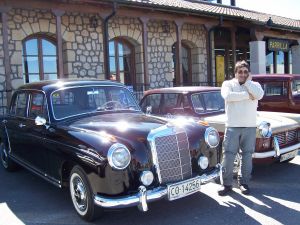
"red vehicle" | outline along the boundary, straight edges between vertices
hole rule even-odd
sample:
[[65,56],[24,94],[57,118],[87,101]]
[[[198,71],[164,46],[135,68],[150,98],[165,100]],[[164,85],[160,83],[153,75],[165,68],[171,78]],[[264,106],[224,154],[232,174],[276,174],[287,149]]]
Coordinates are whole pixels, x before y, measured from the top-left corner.
[[259,101],[258,110],[263,111],[283,112],[294,113],[300,113],[300,75],[295,75],[287,74],[283,75],[279,74],[275,74],[269,75],[253,75],[253,80],[259,82],[262,86],[265,92],[263,99]]
[[[174,87],[172,88],[165,88],[149,90],[145,92],[140,104],[143,111],[158,116],[165,116],[169,117],[186,116],[191,117],[197,120],[202,120],[207,122],[213,127],[219,131],[221,138],[225,130],[225,116],[224,101],[220,92],[220,88],[216,87]],[[255,163],[264,163],[277,161],[285,161],[290,160],[296,156],[299,148],[300,148],[300,114],[272,112],[266,112],[262,111],[257,113],[256,149],[253,158]]]

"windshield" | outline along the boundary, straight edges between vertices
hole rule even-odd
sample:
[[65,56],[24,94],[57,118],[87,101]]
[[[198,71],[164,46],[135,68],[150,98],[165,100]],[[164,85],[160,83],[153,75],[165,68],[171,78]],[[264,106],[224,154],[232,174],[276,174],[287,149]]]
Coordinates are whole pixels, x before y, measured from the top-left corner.
[[198,113],[202,114],[205,113],[215,112],[219,111],[220,112],[224,112],[224,100],[222,97],[220,92],[219,91],[215,91],[213,92],[207,92],[197,93],[192,95],[192,102],[195,112]]
[[292,92],[293,96],[300,96],[300,79],[296,80],[293,80],[292,85]]
[[131,93],[126,88],[115,86],[89,86],[85,87],[81,87],[69,88],[53,92],[51,96],[51,100],[55,119],[61,119],[77,115],[89,113],[97,111],[114,111],[125,110],[140,111],[140,109]]

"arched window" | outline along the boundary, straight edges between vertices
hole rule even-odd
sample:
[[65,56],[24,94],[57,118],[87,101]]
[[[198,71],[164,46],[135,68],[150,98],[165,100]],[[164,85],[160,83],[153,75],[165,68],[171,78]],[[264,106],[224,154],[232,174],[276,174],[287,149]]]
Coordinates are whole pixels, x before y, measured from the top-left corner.
[[[181,47],[182,55],[182,72],[183,80],[181,81],[184,86],[191,85],[192,85],[192,67],[191,54],[191,50],[186,44],[182,43]],[[175,74],[177,70],[176,65],[177,59],[176,46],[176,42],[172,47],[173,58],[174,68]],[[175,81],[174,85],[178,84]]]
[[109,42],[109,49],[110,71],[110,79],[119,81],[127,85],[133,85],[135,82],[134,55],[135,55],[133,46],[127,41],[122,39],[114,39]]
[[57,56],[56,45],[55,41],[51,38],[43,36],[33,36],[28,38],[23,41],[23,68],[25,83],[27,83],[44,80],[53,80],[58,78],[57,71]]

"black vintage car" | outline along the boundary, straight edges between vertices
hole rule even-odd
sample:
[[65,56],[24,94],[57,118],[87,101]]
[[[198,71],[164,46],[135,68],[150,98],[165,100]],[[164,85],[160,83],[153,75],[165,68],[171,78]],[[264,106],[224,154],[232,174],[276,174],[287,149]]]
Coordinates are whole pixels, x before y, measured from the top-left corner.
[[146,211],[148,202],[164,198],[174,200],[199,191],[201,185],[219,177],[221,168],[218,162],[218,153],[219,135],[215,129],[199,123],[179,118],[171,121],[147,115],[141,111],[132,94],[124,85],[109,81],[82,81],[63,80],[59,81],[47,81],[25,85],[16,90],[13,95],[8,114],[1,119],[1,158],[2,164],[6,170],[11,171],[20,165],[30,170],[58,187],[69,187],[72,202],[78,214],[85,220],[91,220],[100,215],[103,208],[116,208],[132,206],[138,206],[141,210]]

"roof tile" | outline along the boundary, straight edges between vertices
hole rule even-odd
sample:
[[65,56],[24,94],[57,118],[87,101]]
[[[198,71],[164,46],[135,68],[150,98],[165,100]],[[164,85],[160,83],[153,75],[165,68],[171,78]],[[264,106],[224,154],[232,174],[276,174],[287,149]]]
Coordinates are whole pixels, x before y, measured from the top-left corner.
[[300,29],[300,20],[297,20],[279,16],[264,13],[243,9],[236,7],[230,6],[226,6],[219,4],[193,0],[123,0],[123,2],[132,2],[149,5],[155,6],[168,7],[176,9],[196,11],[197,12],[201,12],[212,13],[222,15],[226,15],[244,19],[249,21],[258,22],[264,24],[266,24],[270,17],[272,20],[274,25],[285,26],[294,29]]

